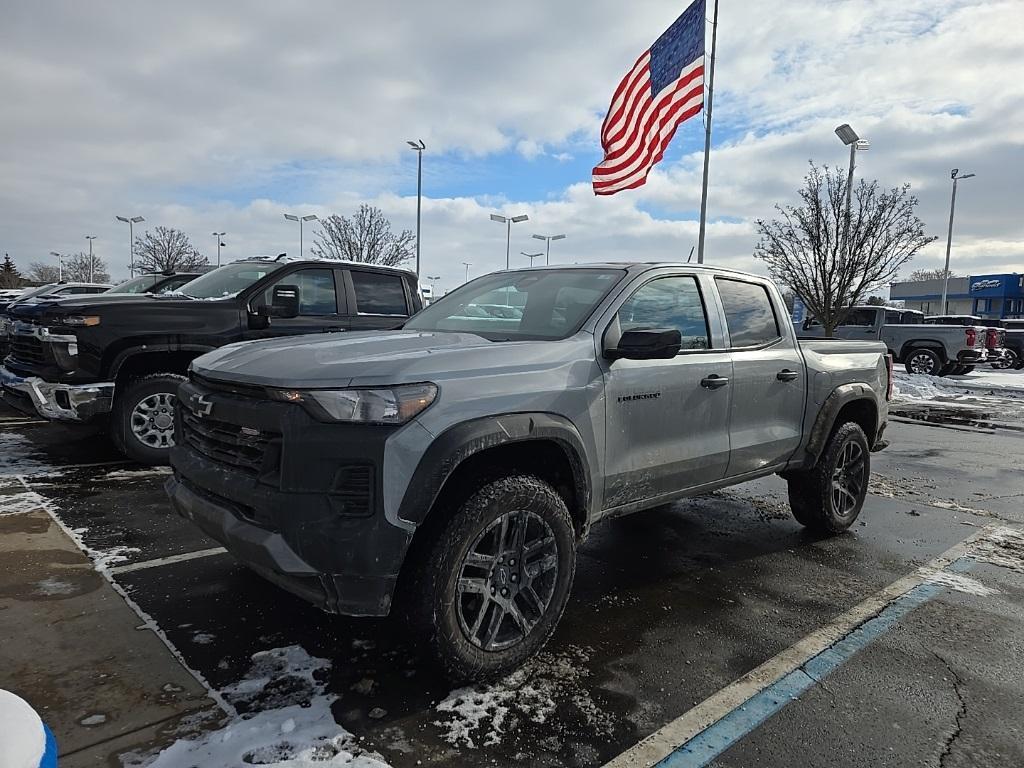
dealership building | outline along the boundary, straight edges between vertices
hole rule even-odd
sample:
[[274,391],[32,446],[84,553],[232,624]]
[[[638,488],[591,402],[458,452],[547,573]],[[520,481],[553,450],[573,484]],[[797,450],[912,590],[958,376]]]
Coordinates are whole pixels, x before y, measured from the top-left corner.
[[890,287],[890,299],[903,302],[905,307],[922,311],[927,315],[950,314],[974,315],[989,319],[1024,318],[1024,275],[1014,273],[950,278],[948,284],[946,310],[942,310],[943,279],[937,279],[893,283]]

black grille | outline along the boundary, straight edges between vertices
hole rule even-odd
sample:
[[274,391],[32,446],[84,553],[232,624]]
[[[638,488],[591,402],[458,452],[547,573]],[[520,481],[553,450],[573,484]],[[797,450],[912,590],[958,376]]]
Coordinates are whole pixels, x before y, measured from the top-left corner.
[[272,469],[264,465],[270,442],[281,437],[278,433],[257,430],[205,417],[198,417],[185,407],[179,408],[184,442],[198,452],[212,460],[253,473],[258,473]]
[[43,344],[37,337],[31,335],[15,334],[10,337],[10,354],[14,361],[30,364],[40,365],[45,363],[45,358]]
[[373,467],[369,465],[354,464],[342,466],[336,471],[331,491],[332,503],[340,514],[352,516],[367,516],[372,513]]

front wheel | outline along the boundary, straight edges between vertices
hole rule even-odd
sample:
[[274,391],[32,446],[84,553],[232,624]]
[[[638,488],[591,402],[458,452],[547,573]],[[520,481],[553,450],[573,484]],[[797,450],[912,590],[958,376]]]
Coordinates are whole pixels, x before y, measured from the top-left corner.
[[481,680],[509,673],[538,651],[551,635],[567,603],[575,571],[575,534],[566,504],[552,486],[530,475],[512,475],[485,484],[458,509],[432,542],[417,579],[420,594],[414,607],[437,655],[448,674],[458,680]]
[[173,374],[154,374],[134,380],[116,398],[112,414],[110,429],[115,444],[125,456],[141,463],[153,465],[166,465],[169,461],[169,450],[174,444],[174,411],[177,389],[186,378]]
[[831,436],[816,466],[809,470],[791,474],[787,477],[790,505],[795,518],[803,525],[816,532],[829,535],[837,534],[849,528],[859,515],[866,497],[870,474],[870,451],[865,433],[857,423],[847,422],[838,427]]
[[941,357],[933,350],[925,348],[912,350],[906,357],[905,366],[907,373],[914,374],[939,375],[943,367],[943,363]]

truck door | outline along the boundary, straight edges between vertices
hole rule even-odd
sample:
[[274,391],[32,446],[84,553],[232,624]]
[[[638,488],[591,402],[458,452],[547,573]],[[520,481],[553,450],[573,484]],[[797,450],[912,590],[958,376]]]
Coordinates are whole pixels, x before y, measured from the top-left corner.
[[732,278],[716,277],[715,281],[721,301],[729,338],[733,370],[730,434],[731,455],[727,476],[735,477],[785,463],[797,448],[801,440],[806,387],[804,362],[793,338],[782,325],[783,309],[774,304],[767,286],[763,283]]
[[246,338],[265,338],[348,329],[348,320],[345,314],[344,291],[337,288],[341,277],[341,271],[330,267],[315,267],[291,271],[279,277],[251,301],[251,310],[255,312],[262,305],[270,305],[274,287],[281,285],[293,285],[299,289],[299,314],[292,318],[273,317],[268,328],[247,331]]
[[[728,428],[732,370],[728,353],[714,343],[699,282],[695,276],[665,274],[646,281],[622,302],[604,332],[603,344],[613,347],[624,330],[647,328],[678,328],[682,337],[682,349],[673,360],[601,360],[605,368],[606,422],[606,460],[604,508],[608,509],[721,479],[727,469],[729,452]],[[720,331],[716,314],[714,327]]]

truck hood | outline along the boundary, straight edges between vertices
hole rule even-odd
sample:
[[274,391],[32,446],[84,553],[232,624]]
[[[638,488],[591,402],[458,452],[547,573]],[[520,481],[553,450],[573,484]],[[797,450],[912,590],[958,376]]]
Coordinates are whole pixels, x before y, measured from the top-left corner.
[[71,315],[94,314],[102,316],[104,309],[119,308],[137,308],[141,313],[156,307],[166,308],[189,307],[191,312],[197,307],[219,303],[201,300],[159,295],[139,294],[92,294],[34,302],[31,300],[18,302],[10,306],[9,313],[12,317],[28,320],[34,319],[49,322]]
[[202,376],[226,382],[285,388],[334,388],[352,386],[375,386],[427,381],[439,382],[452,377],[464,378],[478,372],[493,376],[505,368],[520,374],[561,365],[575,357],[587,346],[592,357],[592,338],[583,334],[565,341],[492,342],[474,334],[446,332],[404,331],[371,331],[288,337],[265,341],[244,342],[227,346],[201,356],[193,362],[193,370]]

